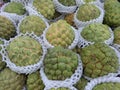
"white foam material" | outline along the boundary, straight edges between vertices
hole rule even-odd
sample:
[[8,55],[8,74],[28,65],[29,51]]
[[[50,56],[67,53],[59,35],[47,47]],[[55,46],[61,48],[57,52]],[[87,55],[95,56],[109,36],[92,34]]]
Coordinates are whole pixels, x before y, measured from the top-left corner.
[[[7,65],[7,67],[8,67],[12,70],[20,74],[21,73],[28,74],[32,74],[30,73],[34,72],[39,69],[42,65],[43,60],[47,51],[42,42],[42,40],[33,33],[28,34],[30,33],[21,34],[23,33],[20,34],[14,38],[12,38],[8,41],[5,42],[5,45],[3,50],[2,51],[3,61],[5,61]],[[11,61],[9,58],[7,52],[7,48],[6,50],[7,47],[10,43],[11,42],[16,38],[22,36],[28,36],[34,39],[40,43],[42,47],[43,53],[39,61],[40,62],[38,62],[35,64],[21,67],[23,66],[19,67],[21,66],[17,66],[12,62]]]
[[[83,48],[90,45],[95,43],[96,42],[92,42],[87,40],[82,37],[81,33],[82,31],[85,27],[81,27],[83,28],[79,28],[78,32],[79,36],[78,46],[79,48]],[[114,36],[113,32],[111,28],[109,28],[110,36],[112,36],[108,39],[104,41],[104,43],[109,45],[113,43],[114,37]]]
[[[75,37],[72,43],[70,43],[72,44],[68,46],[68,49],[73,49],[78,43],[78,38],[79,38],[77,30],[75,28],[71,27],[73,29],[75,36]],[[46,34],[48,30],[49,27],[45,29],[43,33],[43,40],[47,48],[53,48],[54,46],[49,43],[46,38]],[[67,37],[67,36],[66,35],[66,37]]]
[[99,84],[104,83],[111,82],[115,83],[116,82],[120,83],[120,78],[118,77],[100,77],[92,80],[88,83],[87,84],[85,88],[85,90],[93,90],[94,87]]
[[30,3],[31,3],[32,0],[10,0],[11,2],[14,1],[21,2],[22,4],[27,5]]
[[103,9],[100,7],[96,5],[95,5],[100,11],[100,16],[98,18],[88,21],[84,22],[77,19],[77,13],[79,9],[78,7],[78,10],[75,12],[74,17],[74,22],[78,29],[79,28],[80,28],[88,25],[92,23],[98,23],[96,22],[101,23],[103,22],[104,14],[105,14]]
[[65,79],[64,81],[58,80],[49,80],[45,74],[44,71],[44,67],[41,68],[40,73],[42,79],[45,86],[45,89],[43,90],[51,90],[49,89],[54,88],[65,87],[72,88],[74,89],[69,89],[72,90],[76,90],[76,89],[71,86],[75,84],[79,81],[80,77],[81,79],[83,69],[81,59],[79,55],[78,56],[78,61],[79,61],[77,69],[76,69],[74,74],[69,78]]

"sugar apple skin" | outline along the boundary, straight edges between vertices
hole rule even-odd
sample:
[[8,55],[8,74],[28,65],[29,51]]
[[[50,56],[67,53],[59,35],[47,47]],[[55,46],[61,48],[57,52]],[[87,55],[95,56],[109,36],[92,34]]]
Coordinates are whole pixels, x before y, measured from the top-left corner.
[[120,90],[120,83],[116,83],[109,82],[105,83],[104,83],[96,85],[93,89],[94,90]]
[[55,89],[56,88],[49,89],[52,90],[70,90],[70,89],[62,87]]
[[37,10],[39,12],[46,18],[48,19],[52,19],[54,15],[55,11],[54,5],[52,0],[34,0],[33,3],[33,5]]
[[105,12],[104,23],[107,24],[112,27],[116,27],[120,26],[120,3],[116,0],[105,0],[104,4],[105,2],[104,6],[105,8]]
[[97,0],[82,0],[86,3],[88,3],[96,1]]
[[15,13],[19,15],[23,15],[27,12],[26,11],[24,7],[21,3],[17,2],[10,2],[4,9],[5,12],[11,13]]
[[93,23],[95,24],[90,24],[83,29],[81,33],[81,35],[84,39],[89,41],[92,42],[104,42],[104,41],[109,39],[111,36],[111,32],[110,34],[109,27],[108,26],[100,23]]
[[8,68],[3,69],[0,73],[0,90],[22,90],[25,84],[25,79],[26,79],[25,75],[22,74],[18,74],[12,71]]
[[74,0],[58,0],[60,3],[66,6],[72,6],[76,5],[76,1]]
[[23,20],[20,24],[20,28],[19,26],[20,30],[20,32],[24,33],[29,32],[30,33],[34,32],[35,34],[39,36],[42,35],[42,34],[46,27],[46,26],[45,22],[38,16],[33,15],[29,16],[26,16],[25,20],[24,18]]
[[42,47],[39,42],[28,36],[22,36],[15,38],[7,47],[7,51],[9,59],[10,57],[11,62],[15,63],[17,66],[25,66],[35,64],[38,62],[42,55]]
[[45,87],[41,78],[40,75],[39,71],[37,71],[33,73],[28,75],[27,80],[27,90],[44,90],[44,86]]
[[0,16],[0,38],[8,40],[16,35],[16,29],[14,25],[10,20],[3,16]]
[[84,48],[82,48],[81,52],[80,56],[81,54],[81,59],[83,63],[83,69],[84,67],[83,73],[84,75],[89,77],[91,78],[95,78],[106,75],[110,73],[116,73],[120,65],[119,66],[118,58],[114,50],[112,49],[107,45],[103,43],[95,43],[95,44],[88,46]]
[[44,69],[45,73],[49,80],[65,80],[66,78],[70,78],[77,68],[78,64],[78,58],[76,53],[72,52],[73,51],[66,49],[61,48],[63,47],[54,47],[56,48],[49,49],[47,54],[44,60]]
[[120,26],[116,28],[115,29],[113,32],[114,32],[114,39],[113,43],[118,44],[120,44]]
[[70,45],[71,45],[75,37],[74,31],[73,30],[69,24],[64,20],[60,20],[52,24],[51,25],[48,29],[48,31],[46,33],[46,38],[48,42],[52,45],[56,47],[57,46],[61,46],[66,48]]
[[84,4],[80,6],[78,11],[77,14],[77,19],[81,21],[85,21],[83,22],[87,21],[91,21],[90,20],[98,18],[100,15],[100,11],[95,5],[91,4]]

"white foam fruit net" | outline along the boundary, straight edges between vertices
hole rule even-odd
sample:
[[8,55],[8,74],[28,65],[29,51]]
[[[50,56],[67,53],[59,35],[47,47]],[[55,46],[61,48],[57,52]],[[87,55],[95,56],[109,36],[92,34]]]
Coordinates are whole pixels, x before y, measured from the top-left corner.
[[100,77],[92,80],[86,85],[85,90],[93,90],[93,88],[97,85],[102,83],[106,83],[111,82],[116,83],[116,82],[120,83],[120,78],[118,77]]
[[[73,29],[75,37],[72,43],[70,43],[72,44],[68,46],[68,49],[73,49],[78,43],[78,38],[79,38],[77,30],[75,28],[71,27]],[[49,27],[45,29],[43,33],[43,37],[42,35],[44,43],[47,48],[53,48],[54,46],[49,43],[46,38],[46,34],[48,30]],[[53,33],[54,33],[54,32],[53,31]],[[66,37],[67,37],[67,36],[66,35]]]
[[[81,33],[82,31],[85,27],[81,27],[83,28],[79,28],[78,32],[79,38],[78,45],[76,45],[80,48],[85,48],[83,47],[88,46],[95,43],[96,42],[92,42],[87,40],[82,37]],[[114,37],[114,36],[113,32],[111,28],[109,28],[110,36],[112,36],[108,39],[104,41],[104,43],[109,45],[113,43]]]
[[[37,37],[34,33],[29,33],[31,34],[28,33],[24,33],[26,34],[20,34],[14,38],[12,38],[8,41],[5,42],[4,49],[2,51],[3,61],[5,61],[7,65],[7,67],[8,67],[12,70],[18,73],[30,74],[30,73],[34,72],[39,69],[42,65],[43,60],[45,55],[47,51],[43,44],[41,39]],[[8,56],[6,48],[7,48],[7,47],[10,43],[11,42],[16,38],[21,36],[28,36],[34,39],[39,42],[42,47],[43,53],[40,59],[36,64],[25,66],[17,66],[12,62],[11,61]]]
[[[45,17],[40,14],[38,14],[38,12],[34,10],[30,7],[29,6],[25,6],[25,7],[29,14],[29,16],[32,15],[38,16],[39,17],[43,20],[46,25],[46,28],[50,27],[49,26],[48,22],[46,22],[48,21],[44,18]],[[19,34],[20,32],[20,25],[22,22],[27,16],[23,17],[25,18],[22,18],[18,24],[17,30]]]
[[60,0],[53,0],[53,2],[55,6],[55,8],[58,12],[63,13],[71,13],[75,12],[75,11],[77,8],[77,4],[78,0],[74,0],[76,1],[76,5],[74,6],[65,6],[58,1]]
[[[119,73],[120,75],[120,52],[118,50],[111,46],[109,46],[110,48],[114,50],[118,58],[119,67],[117,71],[118,72],[112,73],[112,72],[107,74],[107,75],[100,76],[103,77],[114,77],[118,75]],[[86,78],[88,80],[92,80],[93,78],[83,75],[85,79]]]
[[64,80],[65,81],[59,80],[49,80],[45,74],[44,71],[44,67],[41,68],[40,73],[42,79],[45,86],[45,89],[43,90],[50,90],[52,88],[56,88],[63,87],[70,88],[70,90],[76,90],[72,85],[76,84],[79,80],[81,78],[83,69],[81,60],[79,54],[78,57],[78,62],[79,60],[78,66],[74,73],[71,77]]
[[96,22],[101,23],[103,22],[104,14],[104,10],[100,7],[96,5],[95,5],[100,11],[100,16],[98,18],[94,19],[93,19],[89,21],[84,22],[77,19],[77,15],[79,8],[77,10],[74,15],[74,22],[78,29],[79,28],[80,28],[88,25],[92,23],[98,23]]
[[25,5],[29,5],[27,4],[31,3],[32,0],[9,0],[11,1],[15,1],[20,2]]

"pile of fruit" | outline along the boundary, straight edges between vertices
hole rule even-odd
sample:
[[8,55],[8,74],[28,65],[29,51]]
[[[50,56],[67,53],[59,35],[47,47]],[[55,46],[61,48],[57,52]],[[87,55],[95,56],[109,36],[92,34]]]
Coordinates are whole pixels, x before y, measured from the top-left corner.
[[0,90],[104,90],[120,90],[120,36],[120,0],[58,0],[3,0],[0,3]]

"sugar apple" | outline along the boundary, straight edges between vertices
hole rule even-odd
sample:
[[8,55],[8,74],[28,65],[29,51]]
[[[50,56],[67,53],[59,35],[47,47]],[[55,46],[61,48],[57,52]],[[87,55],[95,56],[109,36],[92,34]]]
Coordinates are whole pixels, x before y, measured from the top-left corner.
[[8,40],[16,35],[16,29],[13,23],[7,18],[3,16],[0,16],[0,38],[2,38]]
[[120,90],[120,83],[115,82],[117,83],[109,82],[105,82],[107,83],[102,83],[95,86],[92,90]]
[[48,29],[46,33],[46,38],[49,43],[54,46],[61,46],[66,48],[73,43],[73,41],[75,37],[74,31],[73,30],[69,24],[65,21],[64,20],[60,20],[52,24],[51,25]]
[[85,78],[81,77],[83,78],[79,78],[81,79],[76,83],[75,87],[79,90],[84,90],[84,89],[88,82]]
[[66,78],[70,78],[77,68],[78,64],[78,58],[77,54],[71,51],[72,50],[65,49],[61,47],[54,47],[56,48],[49,49],[47,54],[44,60],[44,69],[45,73],[49,80],[65,80]]
[[112,27],[116,27],[120,26],[120,3],[116,0],[105,0],[105,6],[104,4],[105,8],[105,12],[104,23],[105,23]]
[[40,36],[42,34],[46,27],[46,26],[45,22],[38,16],[33,15],[29,16],[26,16],[25,19],[24,18],[20,24],[19,29],[20,27],[20,32],[24,33],[29,32],[29,33],[33,32],[37,35]]
[[21,3],[17,2],[10,2],[9,4],[5,6],[4,11],[10,13],[15,13],[19,15],[24,15],[26,12],[25,8]]
[[62,87],[55,89],[56,88],[49,89],[52,90],[70,90],[70,89]]
[[114,32],[114,43],[116,44],[120,44],[120,26],[116,28],[115,29],[113,32]]
[[38,12],[42,14],[45,18],[50,19],[52,19],[54,15],[55,11],[54,5],[52,0],[35,0],[33,1],[33,5],[37,10]]
[[93,42],[104,42],[104,41],[109,39],[110,37],[111,39],[111,34],[108,26],[100,23],[92,23],[94,24],[90,24],[83,29],[81,33],[80,33],[83,38],[88,41]]
[[96,1],[97,0],[82,0],[86,3],[88,3]]
[[0,72],[0,90],[22,90],[25,84],[25,78],[26,80],[25,75],[19,74],[18,74],[12,71],[8,68],[6,68]]
[[43,51],[42,52],[42,47],[40,43],[34,39],[28,36],[20,36],[16,38],[12,41],[10,43],[7,47],[8,58],[9,57],[11,61],[12,62],[18,66],[25,66],[35,64],[38,62],[39,62],[40,59],[42,55]]
[[41,80],[39,71],[37,71],[33,73],[28,75],[27,80],[27,90],[44,90],[44,86],[45,87],[42,80]]
[[76,5],[76,1],[74,0],[58,0],[60,3],[66,6],[72,6]]
[[110,73],[116,73],[120,65],[119,64],[118,60],[118,56],[117,56],[115,51],[110,47],[107,45],[103,43],[95,43],[95,44],[88,46],[84,48],[82,48],[81,52],[80,56],[81,54],[81,59],[83,63],[83,69],[84,67],[83,73],[84,75],[89,77],[92,78],[96,78],[100,76],[108,75]]
[[78,20],[83,21],[90,21],[90,20],[98,18],[100,15],[100,10],[93,4],[84,4],[80,6],[78,12],[77,11],[77,16],[76,16]]

